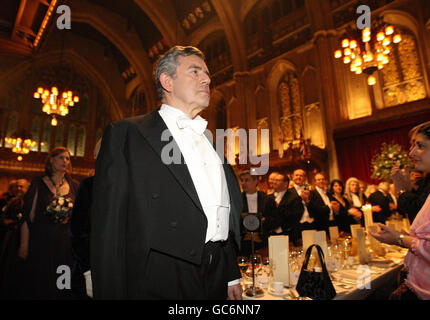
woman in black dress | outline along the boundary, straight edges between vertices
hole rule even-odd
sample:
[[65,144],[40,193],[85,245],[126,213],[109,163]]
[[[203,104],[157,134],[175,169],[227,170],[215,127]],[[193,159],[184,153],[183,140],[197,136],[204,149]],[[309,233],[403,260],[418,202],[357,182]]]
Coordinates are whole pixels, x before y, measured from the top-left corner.
[[72,298],[70,283],[70,270],[72,269],[73,261],[70,240],[69,220],[75,194],[79,184],[70,177],[71,170],[70,155],[69,151],[63,147],[57,147],[50,152],[45,163],[45,175],[34,179],[24,199],[24,207],[23,214],[25,219],[21,227],[21,240],[18,255],[25,263],[23,279],[25,281],[23,287],[22,298],[37,299],[67,299]]
[[340,232],[350,233],[350,225],[359,223],[362,215],[361,211],[351,206],[349,202],[344,195],[344,186],[342,181],[336,179],[331,182],[329,190],[328,196],[331,202],[334,214],[335,220]]

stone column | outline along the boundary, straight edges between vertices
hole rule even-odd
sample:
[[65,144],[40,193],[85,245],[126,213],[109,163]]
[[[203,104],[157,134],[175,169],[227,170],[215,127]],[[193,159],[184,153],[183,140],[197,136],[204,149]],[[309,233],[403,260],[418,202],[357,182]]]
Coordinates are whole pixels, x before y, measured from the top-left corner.
[[332,18],[330,8],[330,2],[325,0],[306,0],[308,14],[314,34],[313,41],[315,49],[317,61],[317,67],[319,74],[321,84],[322,110],[326,134],[329,171],[330,179],[336,178],[340,178],[338,163],[335,145],[333,137],[333,133],[335,125],[338,121],[340,108],[339,101],[338,87],[335,75],[334,62],[335,62],[333,54],[332,43],[336,38],[336,32],[333,28]]

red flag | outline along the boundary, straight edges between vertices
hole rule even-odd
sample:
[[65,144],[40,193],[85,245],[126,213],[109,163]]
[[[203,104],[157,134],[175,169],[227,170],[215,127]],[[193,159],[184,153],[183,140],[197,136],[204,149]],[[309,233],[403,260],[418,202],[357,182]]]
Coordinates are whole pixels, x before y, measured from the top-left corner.
[[299,149],[301,158],[304,159],[307,153],[306,152],[305,141],[303,132],[303,128],[301,129],[300,138],[300,144]]

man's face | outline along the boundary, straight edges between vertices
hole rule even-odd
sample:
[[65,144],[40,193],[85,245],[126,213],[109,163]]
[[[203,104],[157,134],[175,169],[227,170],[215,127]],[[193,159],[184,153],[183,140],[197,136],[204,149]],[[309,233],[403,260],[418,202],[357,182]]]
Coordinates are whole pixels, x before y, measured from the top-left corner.
[[303,170],[299,169],[297,170],[295,170],[293,174],[293,179],[294,183],[300,186],[302,186],[304,184],[305,180],[305,172]]
[[252,194],[256,192],[257,190],[258,179],[253,179],[253,177],[249,174],[245,174],[241,176],[240,177],[241,185],[244,192],[247,193]]
[[25,194],[27,192],[28,186],[27,180],[23,179],[18,179],[17,182],[17,189],[19,193],[21,193]]
[[280,192],[284,191],[288,189],[288,182],[284,181],[284,175],[280,174],[278,174],[274,180],[275,181],[274,185],[274,189],[276,192]]
[[320,188],[323,189],[325,189],[327,184],[326,180],[324,176],[325,175],[320,174],[316,174],[315,177],[315,185]]
[[274,188],[276,181],[275,182],[277,175],[277,173],[271,173],[269,176],[268,180],[268,184],[270,189],[274,189]]
[[169,89],[169,98],[167,102],[173,106],[179,108],[186,113],[191,114],[196,114],[204,109],[209,105],[210,95],[210,80],[208,68],[203,60],[199,56],[194,55],[183,57],[178,57],[178,64],[176,69],[176,73],[171,80],[171,86]]
[[354,181],[350,183],[350,189],[349,191],[353,193],[358,193],[359,189],[359,184],[355,181]]

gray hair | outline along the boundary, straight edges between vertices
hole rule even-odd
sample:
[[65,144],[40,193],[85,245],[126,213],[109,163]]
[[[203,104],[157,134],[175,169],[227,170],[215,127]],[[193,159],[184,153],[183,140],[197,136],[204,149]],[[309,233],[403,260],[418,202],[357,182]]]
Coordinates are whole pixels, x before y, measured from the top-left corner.
[[184,57],[192,55],[196,55],[205,61],[205,56],[198,48],[191,46],[174,46],[168,50],[165,54],[161,56],[156,64],[154,75],[157,91],[158,96],[161,101],[164,99],[164,89],[161,84],[160,79],[160,74],[164,73],[173,78],[176,74],[176,70],[178,63],[178,57],[180,56]]

